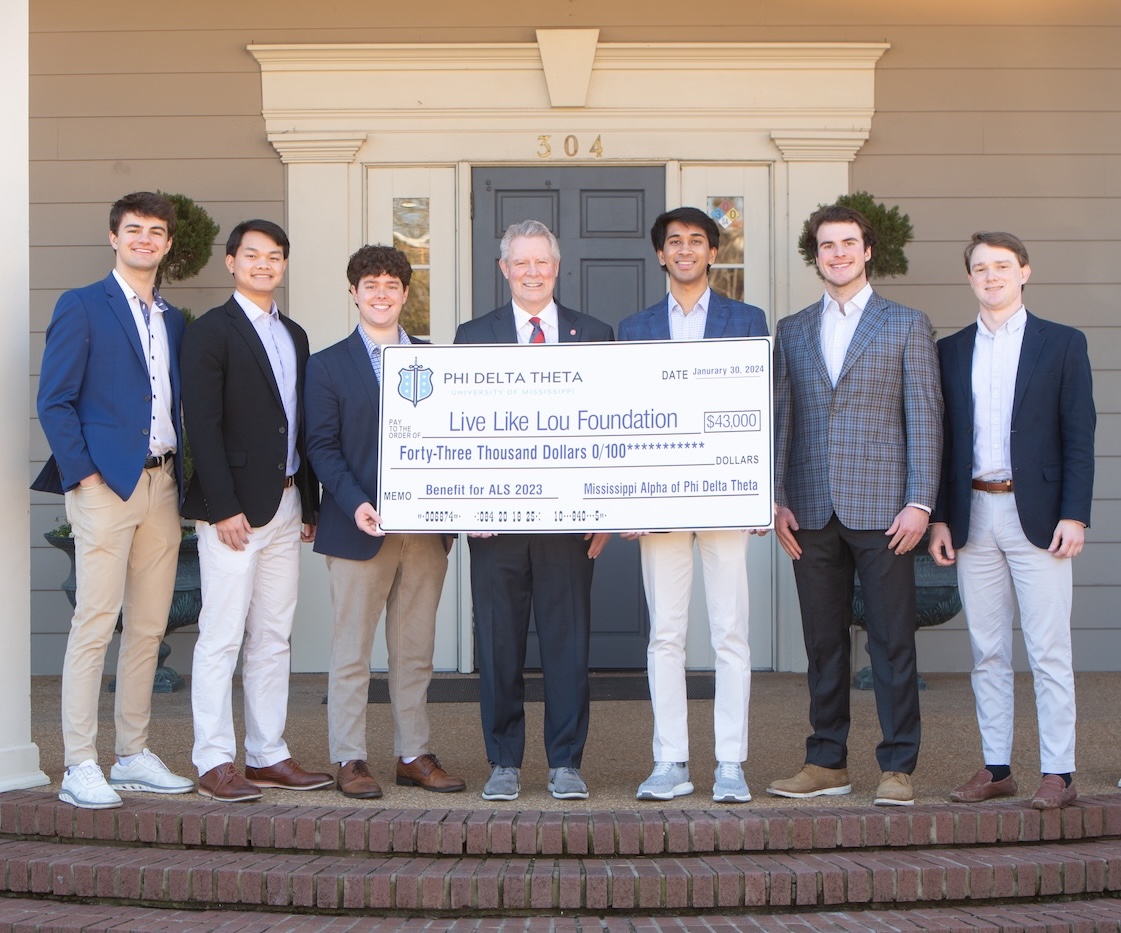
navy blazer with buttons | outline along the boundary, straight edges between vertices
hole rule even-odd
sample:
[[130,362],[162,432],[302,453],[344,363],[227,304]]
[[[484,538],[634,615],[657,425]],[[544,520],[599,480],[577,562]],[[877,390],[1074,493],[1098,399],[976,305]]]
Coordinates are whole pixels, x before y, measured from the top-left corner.
[[[351,560],[370,560],[380,551],[383,538],[369,535],[358,528],[354,519],[355,510],[365,501],[377,505],[379,465],[379,421],[380,387],[361,336],[356,329],[347,338],[310,356],[306,371],[304,408],[307,425],[307,455],[323,488],[314,550],[319,553]],[[414,344],[427,342],[416,338],[410,338]]]
[[[1026,538],[1037,547],[1048,549],[1059,519],[1072,519],[1089,526],[1093,487],[1096,414],[1092,396],[1092,379],[1085,335],[1074,328],[1040,319],[1028,312],[1017,371],[1013,400],[1010,442],[1012,474],[1018,514]],[[974,409],[972,382],[973,355],[977,330],[976,323],[938,341],[945,407],[945,425],[941,485],[932,521],[948,523],[954,548],[961,548],[968,539],[973,471]]]
[[[122,499],[128,500],[140,479],[149,450],[152,409],[152,391],[145,353],[129,302],[113,273],[102,281],[63,293],[59,298],[47,331],[37,399],[39,420],[53,454],[31,488],[61,494],[89,475],[100,473],[107,486]],[[172,418],[177,438],[181,437],[179,356],[185,323],[180,311],[169,306],[163,317],[168,339]],[[182,496],[182,453],[178,450],[174,462]]]
[[[767,336],[768,332],[765,314],[761,308],[741,303],[711,290],[704,334],[704,339],[721,338]],[[669,295],[650,307],[620,321],[618,332],[618,340],[671,340],[669,321]]]

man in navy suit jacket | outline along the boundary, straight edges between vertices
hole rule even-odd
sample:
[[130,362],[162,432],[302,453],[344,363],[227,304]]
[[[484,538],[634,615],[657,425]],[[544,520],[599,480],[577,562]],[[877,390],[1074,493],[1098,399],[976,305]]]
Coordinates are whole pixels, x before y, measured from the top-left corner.
[[[752,799],[741,767],[747,756],[750,674],[748,586],[746,560],[748,537],[742,530],[709,530],[626,534],[622,537],[639,537],[644,585],[651,621],[647,672],[654,714],[653,773],[637,790],[637,799],[665,800],[693,792],[689,775],[685,649],[693,571],[693,545],[695,541],[702,557],[711,639],[716,658],[716,688],[714,708],[716,766],[713,799],[720,802],[746,802]],[[769,333],[763,310],[722,296],[709,288],[709,266],[716,261],[721,232],[714,220],[698,208],[684,207],[659,215],[650,230],[654,248],[670,280],[669,294],[656,304],[619,322],[619,340],[675,340],[765,336]]]
[[[77,578],[76,603],[64,661],[61,709],[66,766],[59,798],[77,807],[97,809],[121,806],[116,789],[182,794],[194,788],[190,780],[173,774],[146,748],[155,669],[171,603],[181,535],[178,514],[182,474],[179,389],[179,351],[184,331],[183,315],[163,301],[154,287],[158,268],[171,247],[176,218],[173,205],[160,194],[139,191],[122,198],[111,207],[109,241],[116,254],[114,271],[103,281],[61,295],[47,330],[38,394],[39,419],[53,454],[32,488],[65,494],[66,513],[74,534]],[[96,761],[97,708],[105,655],[123,604],[124,612],[115,697],[116,754],[108,785]]]
[[[609,534],[504,534],[470,537],[472,595],[480,686],[480,705],[486,751],[493,771],[481,795],[487,800],[514,800],[520,794],[520,770],[525,744],[523,670],[531,608],[540,640],[545,696],[545,743],[550,772],[548,788],[557,799],[586,799],[589,793],[580,772],[589,719],[588,661],[593,565]],[[545,224],[531,220],[509,226],[501,242],[500,268],[510,285],[512,302],[459,326],[454,343],[542,343],[613,340],[612,327],[597,319],[561,306],[552,298],[560,263],[559,243]]]
[[1016,794],[1018,787],[1011,773],[1013,706],[1012,630],[1016,605],[1034,678],[1043,779],[1030,803],[1039,810],[1066,806],[1078,796],[1071,775],[1075,768],[1075,701],[1070,625],[1072,598],[1072,558],[1081,552],[1089,523],[1093,488],[1095,412],[1086,337],[1076,329],[1036,318],[1025,309],[1021,295],[1031,273],[1025,244],[1009,233],[975,233],[964,254],[968,280],[981,305],[976,323],[938,342],[946,415],[941,487],[932,521],[929,550],[939,565],[955,565],[974,657],[973,684],[985,766],[950,794],[954,801],[971,802]]
[[425,342],[410,337],[398,322],[408,297],[412,268],[403,252],[386,246],[363,246],[348,260],[347,275],[359,316],[358,326],[346,339],[311,356],[308,362],[305,395],[308,456],[323,487],[315,550],[326,555],[334,613],[328,697],[328,728],[331,759],[339,764],[336,786],[343,795],[356,798],[379,798],[383,792],[367,767],[366,725],[371,651],[380,615],[385,611],[397,784],[441,792],[462,791],[466,783],[446,773],[429,748],[427,693],[432,674],[436,612],[447,567],[446,538],[436,534],[383,534],[374,504],[377,500],[380,386],[383,380],[382,346]]

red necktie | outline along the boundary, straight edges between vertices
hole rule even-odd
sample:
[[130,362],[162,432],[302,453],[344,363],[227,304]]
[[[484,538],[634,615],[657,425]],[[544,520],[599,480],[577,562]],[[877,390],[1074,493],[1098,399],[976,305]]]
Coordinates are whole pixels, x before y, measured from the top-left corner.
[[544,344],[546,340],[544,333],[541,327],[541,322],[539,317],[533,315],[529,320],[533,328],[530,338],[529,343],[534,344]]

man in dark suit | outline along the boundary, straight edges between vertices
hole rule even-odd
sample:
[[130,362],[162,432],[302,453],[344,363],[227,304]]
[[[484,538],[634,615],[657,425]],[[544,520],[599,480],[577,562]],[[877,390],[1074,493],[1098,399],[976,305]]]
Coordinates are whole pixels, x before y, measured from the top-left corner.
[[[283,737],[288,699],[291,631],[296,603],[301,541],[313,540],[319,488],[305,455],[302,402],[304,371],[309,353],[305,331],[279,312],[272,297],[286,270],[290,242],[281,227],[267,220],[249,220],[236,225],[226,243],[226,265],[234,278],[235,292],[227,304],[209,311],[191,326],[184,341],[182,356],[184,414],[195,466],[183,507],[183,516],[197,520],[203,604],[193,662],[192,699],[195,735],[193,758],[200,775],[199,794],[226,802],[259,799],[261,786],[307,791],[331,785],[330,774],[305,771],[292,759]],[[235,767],[236,746],[232,716],[232,676],[244,641],[242,680],[244,690],[246,767],[244,776]]]
[[887,301],[872,290],[865,271],[875,246],[873,229],[858,211],[834,205],[814,212],[805,228],[800,246],[813,253],[826,290],[822,300],[778,322],[775,349],[775,533],[794,562],[807,653],[812,735],[807,739],[805,765],[794,777],[773,782],[767,793],[793,798],[846,794],[851,790],[847,770],[851,610],[855,569],[861,578],[877,709],[883,737],[875,752],[883,774],[873,802],[880,805],[911,805],[914,799],[911,775],[917,762],[920,734],[915,638],[916,608],[912,551],[926,530],[937,492],[942,430],[942,399],[930,322],[924,313]]
[[1031,273],[1025,244],[1010,233],[975,233],[965,252],[966,274],[980,306],[977,322],[938,342],[946,410],[941,485],[932,523],[929,549],[938,565],[955,565],[974,658],[972,679],[985,766],[949,795],[957,802],[972,802],[1016,794],[1018,788],[1011,771],[1014,708],[1012,652],[1013,623],[1017,605],[1034,681],[1039,732],[1042,781],[1030,804],[1039,810],[1063,807],[1075,800],[1075,699],[1070,624],[1072,597],[1072,558],[1081,552],[1089,523],[1093,488],[1095,413],[1086,337],[1074,328],[1039,319],[1025,310],[1022,293]]
[[[66,515],[73,529],[78,587],[63,666],[61,711],[66,769],[59,798],[77,807],[97,809],[122,806],[115,789],[171,793],[189,792],[194,782],[170,772],[146,747],[154,675],[172,598],[180,538],[178,510],[182,478],[180,441],[178,356],[184,329],[183,316],[161,298],[155,288],[158,266],[171,247],[176,221],[174,206],[160,194],[139,191],[119,199],[110,211],[109,240],[115,254],[115,269],[102,281],[61,295],[47,330],[38,394],[38,414],[53,455],[31,488],[65,495]],[[116,754],[108,784],[96,760],[97,712],[105,655],[123,605],[124,610],[115,695]]]
[[[525,744],[523,670],[531,606],[540,642],[545,694],[545,742],[549,768],[549,790],[557,799],[586,799],[589,793],[580,771],[589,718],[588,657],[590,630],[590,594],[595,557],[601,552],[608,534],[502,534],[470,537],[471,575],[483,732],[492,773],[481,795],[488,800],[514,800],[520,794],[520,772]],[[511,288],[512,302],[459,326],[454,343],[543,343],[613,340],[612,328],[603,322],[559,305],[552,299],[560,262],[559,245],[549,228],[537,221],[525,221],[508,227],[501,242],[500,268]]]
[[[719,802],[748,802],[752,798],[741,767],[747,756],[750,673],[748,580],[746,562],[748,538],[743,530],[676,531],[662,534],[628,533],[622,537],[639,537],[644,585],[651,621],[648,655],[648,677],[654,716],[653,755],[655,762],[651,775],[638,787],[637,799],[666,800],[693,792],[688,769],[689,754],[685,665],[685,650],[693,572],[693,547],[695,541],[702,560],[712,646],[716,657],[716,686],[714,711],[716,765],[713,799]],[[619,326],[619,340],[691,340],[768,335],[764,311],[731,299],[709,289],[709,266],[716,261],[721,233],[714,220],[698,208],[682,207],[658,216],[651,229],[652,243],[670,281],[669,294],[654,305],[623,320]]]
[[324,488],[314,549],[326,555],[334,614],[328,696],[328,731],[331,759],[340,765],[335,785],[345,797],[375,798],[383,794],[367,765],[366,729],[371,651],[380,615],[385,611],[397,784],[441,792],[463,791],[465,782],[448,774],[430,751],[426,693],[431,680],[436,617],[451,539],[439,534],[383,534],[376,509],[379,462],[379,409],[383,346],[427,342],[410,337],[398,323],[408,297],[412,268],[403,252],[382,245],[362,247],[348,260],[347,275],[359,316],[358,326],[346,339],[310,357],[306,388],[307,456]]

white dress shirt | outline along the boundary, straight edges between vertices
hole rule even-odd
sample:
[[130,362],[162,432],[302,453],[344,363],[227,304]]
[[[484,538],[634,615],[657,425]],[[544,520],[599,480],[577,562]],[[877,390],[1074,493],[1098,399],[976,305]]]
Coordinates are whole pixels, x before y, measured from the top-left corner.
[[259,335],[269,359],[280,394],[288,425],[286,476],[293,476],[301,463],[296,448],[298,426],[297,379],[297,362],[295,346],[290,333],[281,321],[277,306],[274,301],[269,312],[264,311],[244,295],[235,290],[234,298],[241,307]]
[[835,388],[844,364],[846,354],[865,307],[872,294],[871,284],[867,284],[841,308],[838,303],[826,293],[823,300],[824,304],[821,328],[821,346],[831,383]]
[[978,315],[972,370],[972,386],[974,421],[973,478],[991,481],[1012,479],[1010,436],[1014,392],[1027,315],[1026,308],[1022,307],[994,332],[989,330]]
[[518,342],[524,344],[530,343],[530,339],[533,332],[533,326],[530,322],[530,318],[535,316],[539,319],[541,328],[544,334],[546,343],[551,344],[558,342],[558,324],[557,307],[555,301],[550,301],[549,305],[538,314],[534,315],[519,307],[516,302],[512,302]]
[[668,310],[670,335],[672,340],[698,340],[703,339],[707,320],[707,313],[712,289],[707,288],[687,315],[670,292],[668,298],[669,312]]
[[164,316],[166,305],[157,292],[149,313],[149,320],[145,322],[138,295],[114,268],[113,273],[128,302],[146,358],[150,378],[151,400],[151,419],[149,431],[149,456],[159,456],[177,449],[178,443],[171,414],[172,394],[170,379],[168,338]]

